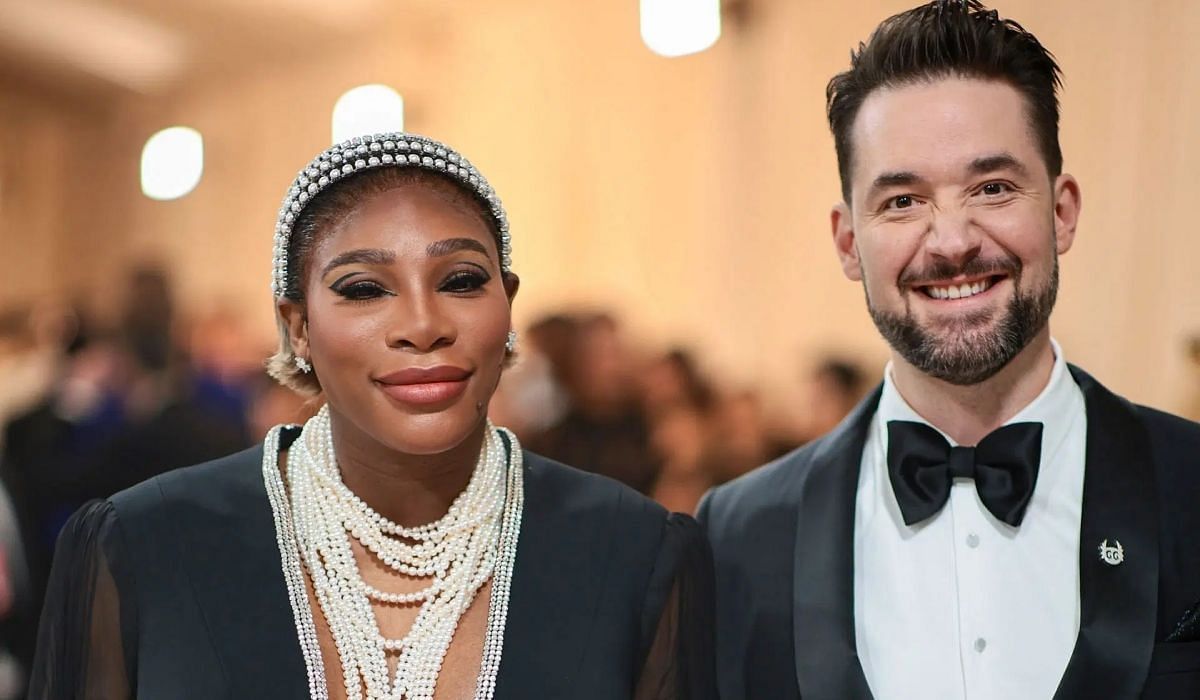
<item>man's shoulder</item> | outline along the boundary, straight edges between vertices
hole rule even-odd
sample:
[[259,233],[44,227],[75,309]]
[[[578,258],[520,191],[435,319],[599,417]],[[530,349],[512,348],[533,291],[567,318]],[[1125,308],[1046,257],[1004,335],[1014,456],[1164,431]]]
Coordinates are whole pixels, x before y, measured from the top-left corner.
[[1194,456],[1200,456],[1200,424],[1181,416],[1143,405],[1135,405],[1135,410],[1151,434],[1152,441],[1176,446]]
[[1137,404],[1111,390],[1094,377],[1078,366],[1070,365],[1072,375],[1087,401],[1090,409],[1094,399],[1099,406],[1103,402],[1113,406],[1120,406],[1132,413],[1136,418],[1148,431],[1153,442],[1161,444],[1179,443],[1179,449],[1193,448],[1200,443],[1200,424],[1186,418],[1144,405]]
[[766,521],[794,518],[799,492],[817,455],[823,450],[830,438],[826,436],[806,444],[779,458],[710,491],[702,502],[698,516],[712,537],[719,537],[717,531],[757,530]]
[[[1125,429],[1133,425],[1145,438],[1129,438],[1142,441],[1149,453],[1146,457],[1152,462],[1162,505],[1186,503],[1188,508],[1200,494],[1200,423],[1154,408],[1137,404],[1109,390],[1082,369],[1072,365],[1071,370],[1088,403],[1088,431],[1112,431],[1116,426]],[[1130,419],[1122,425],[1120,415],[1125,415]],[[1092,408],[1099,408],[1097,415],[1092,415]],[[1120,433],[1116,439],[1125,439],[1125,435]]]
[[1146,406],[1136,406],[1135,409],[1147,433],[1161,497],[1168,501],[1194,503],[1196,498],[1200,496],[1200,424],[1179,416]]

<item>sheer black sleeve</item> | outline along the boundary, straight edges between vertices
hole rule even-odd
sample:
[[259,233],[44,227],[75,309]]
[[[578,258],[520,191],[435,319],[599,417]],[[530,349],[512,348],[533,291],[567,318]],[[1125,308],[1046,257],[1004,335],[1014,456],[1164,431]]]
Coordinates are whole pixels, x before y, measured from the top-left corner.
[[710,549],[699,525],[689,516],[671,513],[666,523],[663,541],[648,590],[642,619],[644,663],[634,694],[635,700],[715,700],[714,601],[713,563]]
[[59,537],[40,623],[36,653],[28,697],[32,700],[118,700],[134,698],[129,682],[134,676],[129,650],[134,648],[130,636],[135,628],[132,582],[122,575],[119,525],[113,506],[108,501],[95,501],[84,506],[69,520]]

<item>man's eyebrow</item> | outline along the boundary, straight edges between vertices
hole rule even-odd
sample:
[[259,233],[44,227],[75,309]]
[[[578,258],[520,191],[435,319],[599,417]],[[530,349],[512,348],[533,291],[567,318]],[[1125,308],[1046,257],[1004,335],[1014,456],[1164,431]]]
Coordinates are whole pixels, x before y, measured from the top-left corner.
[[968,166],[968,172],[974,175],[982,175],[1001,170],[1010,169],[1022,175],[1028,174],[1028,169],[1015,157],[1008,153],[998,153],[974,159]]
[[912,185],[925,182],[925,180],[914,172],[908,171],[891,171],[882,173],[876,177],[868,191],[868,198],[880,191],[891,187],[900,186]]

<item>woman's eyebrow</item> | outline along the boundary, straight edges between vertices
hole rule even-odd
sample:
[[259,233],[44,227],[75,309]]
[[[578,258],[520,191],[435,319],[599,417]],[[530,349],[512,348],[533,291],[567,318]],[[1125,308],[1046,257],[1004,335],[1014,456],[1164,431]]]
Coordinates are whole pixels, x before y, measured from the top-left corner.
[[332,270],[340,266],[352,264],[385,265],[393,263],[396,255],[391,251],[383,249],[356,249],[341,253],[333,258],[321,272],[322,278]]
[[478,241],[472,238],[460,237],[437,241],[432,243],[427,247],[426,252],[429,257],[438,257],[447,255],[462,250],[469,250],[481,253],[490,259],[490,256],[486,247]]

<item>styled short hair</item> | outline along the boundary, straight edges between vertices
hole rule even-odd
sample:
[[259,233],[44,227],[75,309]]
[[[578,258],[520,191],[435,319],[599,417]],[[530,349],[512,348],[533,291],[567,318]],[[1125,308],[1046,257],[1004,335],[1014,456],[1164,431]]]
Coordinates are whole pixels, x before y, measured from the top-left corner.
[[1030,33],[1012,19],[1003,19],[976,0],[937,0],[885,19],[867,41],[851,53],[851,68],[831,78],[826,88],[827,116],[834,136],[843,198],[850,204],[853,153],[852,128],[858,112],[867,96],[877,89],[953,77],[977,78],[1007,82],[1024,97],[1031,126],[1051,178],[1057,177],[1062,171],[1062,156],[1058,138],[1059,108],[1057,91],[1061,84],[1061,71],[1051,53]]

